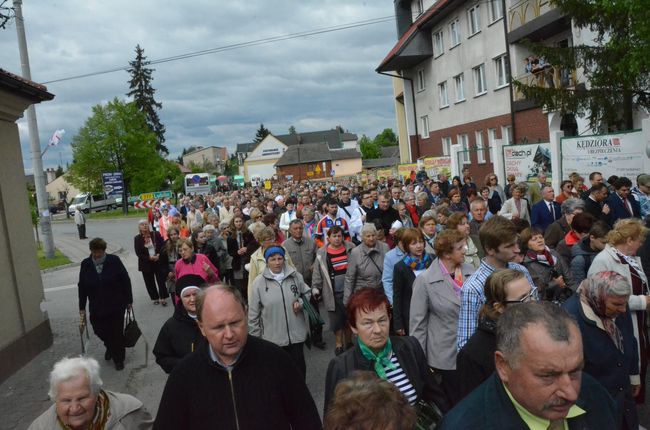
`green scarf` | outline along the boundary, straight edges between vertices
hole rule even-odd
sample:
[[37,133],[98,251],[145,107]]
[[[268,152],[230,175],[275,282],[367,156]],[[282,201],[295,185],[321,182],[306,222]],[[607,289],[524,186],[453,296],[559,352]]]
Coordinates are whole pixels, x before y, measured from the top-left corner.
[[362,354],[364,357],[374,363],[375,371],[380,378],[387,379],[387,375],[383,367],[387,367],[392,370],[396,369],[396,366],[391,362],[390,358],[392,354],[392,346],[390,338],[388,339],[384,348],[376,354],[368,347],[363,343],[359,337],[357,337],[358,344]]

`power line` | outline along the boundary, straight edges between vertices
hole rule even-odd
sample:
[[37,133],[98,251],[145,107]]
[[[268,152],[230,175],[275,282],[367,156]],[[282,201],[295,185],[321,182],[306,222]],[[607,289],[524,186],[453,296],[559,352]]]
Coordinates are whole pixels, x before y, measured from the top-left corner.
[[[385,17],[375,18],[351,23],[309,30],[301,32],[269,37],[243,42],[197,51],[177,55],[149,61],[149,64],[154,65],[222,52],[249,47],[289,40],[356,28],[381,23],[393,21],[395,16],[387,16]],[[124,66],[100,71],[77,75],[41,82],[44,84],[48,84],[84,78],[128,70],[131,66]]]

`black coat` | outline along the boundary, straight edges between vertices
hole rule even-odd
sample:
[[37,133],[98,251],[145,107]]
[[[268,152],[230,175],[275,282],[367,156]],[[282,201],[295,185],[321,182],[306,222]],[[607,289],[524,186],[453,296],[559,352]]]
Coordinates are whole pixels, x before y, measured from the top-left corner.
[[[445,395],[435,380],[428,366],[424,352],[416,338],[408,336],[391,336],[392,349],[397,358],[400,365],[417,393],[418,400],[422,399],[430,403],[434,403],[444,412],[449,409]],[[363,356],[357,343],[355,346],[330,361],[327,372],[324,399],[324,409],[326,413],[338,383],[347,378],[355,371],[374,371],[374,364]]]
[[366,218],[366,222],[373,222],[378,219],[383,229],[386,236],[388,236],[389,232],[394,221],[400,220],[400,217],[398,211],[392,207],[390,207],[386,210],[382,210],[378,208],[372,210],[367,213]]
[[174,315],[165,322],[160,331],[153,349],[153,353],[156,357],[156,361],[166,373],[170,373],[179,362],[187,355],[194,351],[199,341],[203,339],[199,328],[196,321],[188,315],[181,302],[176,307]]
[[181,360],[170,375],[164,389],[153,428],[157,430],[201,429],[237,429],[243,430],[262,429],[321,429],[321,421],[313,399],[300,373],[288,354],[279,347],[269,342],[249,335],[246,344],[233,368],[229,371],[212,360],[209,354],[207,341],[200,342],[197,350]]
[[610,215],[608,213],[607,215],[602,212],[602,204],[595,201],[588,197],[584,199],[585,205],[584,212],[592,214],[596,220],[601,220],[611,225]]
[[462,399],[470,393],[494,373],[495,367],[494,354],[496,350],[496,327],[492,327],[497,323],[490,324],[480,320],[476,331],[458,353],[456,370],[459,377],[458,398]]
[[[144,244],[144,238],[140,233],[134,237],[134,246],[135,252],[138,258],[138,270],[147,273],[155,272],[162,269],[162,270],[166,271],[166,265],[163,269],[164,264],[159,260],[156,262],[149,260],[149,253]],[[165,242],[159,232],[151,232],[152,241],[154,245],[155,253],[160,256],[162,252]]]
[[127,271],[119,257],[111,254],[107,254],[103,267],[102,273],[98,275],[91,257],[86,258],[81,262],[78,286],[79,310],[85,310],[87,300],[89,303],[89,314],[95,317],[105,317],[120,312],[124,313],[127,306],[133,302],[131,282]]
[[[395,264],[393,272],[393,324],[394,330],[404,330],[407,335],[409,334],[410,306],[413,289],[413,284],[416,278],[412,269],[406,265],[402,259]],[[430,256],[431,259],[429,265],[435,258],[435,256]]]
[[256,251],[259,246],[250,232],[247,229],[242,235],[243,246],[247,248],[246,254],[240,256],[238,253],[238,245],[236,236],[236,232],[231,233],[227,240],[227,245],[228,253],[232,258],[232,269],[237,270],[241,269],[246,264],[250,261],[250,256]]

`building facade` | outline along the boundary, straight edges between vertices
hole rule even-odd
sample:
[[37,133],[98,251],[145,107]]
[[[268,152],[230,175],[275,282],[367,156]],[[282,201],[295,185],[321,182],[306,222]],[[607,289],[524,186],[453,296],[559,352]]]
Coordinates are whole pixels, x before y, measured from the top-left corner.
[[222,173],[225,168],[225,162],[228,158],[227,149],[224,147],[209,146],[211,147],[200,147],[194,151],[187,154],[183,155],[183,165],[188,166],[191,164],[201,167],[206,167],[212,165],[218,173]]

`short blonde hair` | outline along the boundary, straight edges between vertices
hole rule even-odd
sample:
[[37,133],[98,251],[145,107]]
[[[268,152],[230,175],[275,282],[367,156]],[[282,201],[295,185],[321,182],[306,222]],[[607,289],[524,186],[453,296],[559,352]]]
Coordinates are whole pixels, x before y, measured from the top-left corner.
[[632,238],[645,237],[649,230],[643,224],[641,220],[633,218],[629,218],[625,219],[619,219],[615,224],[612,230],[607,235],[607,242],[611,245],[617,245],[625,243],[628,239]]

